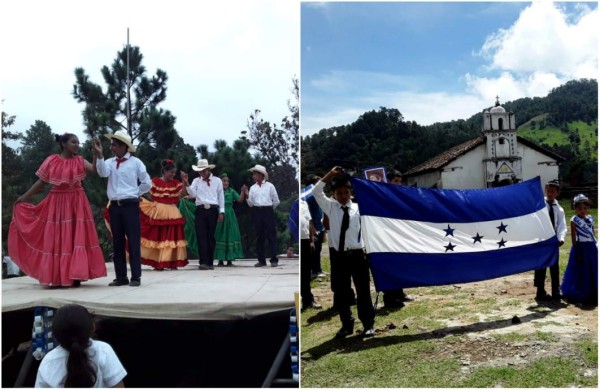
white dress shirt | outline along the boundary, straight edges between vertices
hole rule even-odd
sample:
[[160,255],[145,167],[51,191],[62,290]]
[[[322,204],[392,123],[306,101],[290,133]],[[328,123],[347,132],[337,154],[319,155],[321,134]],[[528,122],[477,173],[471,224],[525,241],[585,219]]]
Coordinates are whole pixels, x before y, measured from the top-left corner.
[[275,208],[280,204],[277,192],[273,184],[267,181],[263,181],[260,186],[256,183],[250,187],[249,194],[247,201],[247,204],[251,207],[257,206],[258,207],[264,207],[269,206]]
[[[91,339],[91,345],[88,349],[88,353],[96,368],[96,381],[93,387],[107,388],[113,387],[123,380],[127,373],[111,346],[104,342]],[[40,364],[37,375],[35,385],[36,388],[45,387],[58,388],[63,387],[67,372],[66,368],[69,352],[59,345],[45,356]]]
[[300,239],[310,239],[310,226],[311,216],[307,202],[300,197],[299,204],[299,208],[300,230]]
[[224,199],[224,194],[222,182],[220,178],[215,176],[211,173],[209,177],[210,185],[199,176],[193,180],[190,186],[186,187],[188,194],[196,198],[194,203],[198,206],[204,207],[206,205],[215,205],[219,207],[220,214],[225,212]]
[[555,199],[551,206],[547,201],[545,197],[546,203],[547,208],[553,207],[554,213],[554,227],[557,237],[559,241],[564,242],[566,236],[567,230],[565,218],[565,213],[563,208],[559,204],[557,200]]
[[[97,172],[100,177],[108,177],[107,196],[112,201],[137,198],[149,191],[152,186],[151,180],[142,161],[127,152],[124,156],[127,160],[120,163],[117,170],[117,157],[113,157],[106,160],[99,158],[96,161]],[[140,183],[138,186],[138,179]]]
[[358,205],[350,201],[344,205],[334,199],[328,198],[324,192],[325,182],[319,181],[315,186],[313,190],[313,195],[324,213],[329,216],[330,224],[330,232],[328,238],[329,246],[339,251],[339,240],[343,215],[344,214],[342,206],[347,206],[350,218],[350,223],[345,235],[345,246],[344,250],[350,250],[361,249],[364,247],[361,235],[360,216]]

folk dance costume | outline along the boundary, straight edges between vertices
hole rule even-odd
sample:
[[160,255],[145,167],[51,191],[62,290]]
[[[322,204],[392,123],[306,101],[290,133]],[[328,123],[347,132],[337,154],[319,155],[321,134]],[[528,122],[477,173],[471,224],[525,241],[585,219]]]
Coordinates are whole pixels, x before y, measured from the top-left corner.
[[567,267],[564,276],[561,288],[564,298],[570,302],[575,303],[597,304],[598,294],[598,254],[597,241],[594,232],[594,220],[592,215],[588,215],[583,218],[575,214],[571,219],[576,228],[576,241],[572,246]]
[[214,258],[220,261],[232,261],[244,257],[241,241],[241,237],[237,218],[233,206],[234,202],[241,196],[233,188],[229,187],[224,192],[224,198],[225,212],[223,222],[217,224],[215,234],[216,245],[215,247]]
[[192,258],[198,258],[199,254],[198,247],[195,225],[195,217],[196,209],[195,200],[190,200],[185,197],[180,199],[177,207],[181,214],[185,220],[184,230],[185,234],[185,238],[187,242],[187,248],[189,256],[195,256]]
[[158,270],[167,269],[173,269],[186,266],[188,262],[184,226],[186,222],[177,207],[183,187],[182,183],[175,179],[166,181],[161,178],[153,178],[152,187],[149,192],[152,197],[152,202],[144,200],[140,203],[141,231],[141,260],[142,264],[151,266]]
[[40,180],[53,185],[47,196],[37,205],[21,202],[15,204],[8,237],[8,250],[10,258],[28,275],[38,280],[43,286],[71,286],[78,282],[106,276],[107,272],[102,251],[99,244],[96,228],[90,205],[80,181],[86,177],[85,161],[82,155],[66,158],[57,154],[47,157],[36,173]]
[[[115,157],[107,159],[97,158],[96,163],[97,172],[100,177],[108,177],[107,194],[110,201],[109,211],[111,232],[113,237],[114,263],[116,279],[108,285],[113,286],[120,286],[124,285],[139,286],[141,277],[141,236],[139,198],[152,187],[151,180],[142,161],[128,152],[136,152],[131,142],[131,138],[126,131],[119,130],[114,134],[104,135],[110,139],[114,138],[128,146],[128,151],[121,158]],[[126,261],[126,237],[129,245],[129,257],[131,273],[131,282],[129,282]]]

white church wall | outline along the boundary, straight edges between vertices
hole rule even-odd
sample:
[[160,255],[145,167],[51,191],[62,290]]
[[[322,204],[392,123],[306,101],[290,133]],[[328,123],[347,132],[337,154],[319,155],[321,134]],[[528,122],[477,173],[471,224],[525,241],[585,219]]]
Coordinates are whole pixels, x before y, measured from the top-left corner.
[[484,167],[482,162],[485,157],[486,149],[486,145],[481,145],[476,148],[459,157],[445,166],[442,173],[442,187],[448,189],[470,189],[485,188]]
[[430,172],[416,176],[410,177],[407,180],[407,186],[414,186],[424,188],[431,188],[435,187],[440,188],[440,171],[433,171],[435,172]]
[[523,172],[523,180],[527,180],[539,176],[541,177],[542,187],[547,182],[551,180],[558,179],[559,168],[554,159],[526,146],[519,144],[519,155],[522,156]]

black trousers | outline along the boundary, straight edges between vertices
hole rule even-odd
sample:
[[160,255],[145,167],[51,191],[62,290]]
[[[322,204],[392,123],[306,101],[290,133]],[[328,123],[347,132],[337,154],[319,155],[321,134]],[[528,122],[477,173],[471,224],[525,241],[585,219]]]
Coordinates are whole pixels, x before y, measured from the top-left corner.
[[324,229],[322,232],[318,233],[316,242],[315,243],[315,250],[311,256],[311,265],[312,273],[318,274],[322,272],[321,259],[321,254],[322,246],[326,232]]
[[256,246],[258,263],[266,264],[265,247],[265,241],[268,241],[269,247],[271,254],[270,262],[276,264],[278,263],[277,254],[278,248],[276,234],[276,224],[274,211],[272,207],[262,207],[254,206],[252,215],[257,238]]
[[310,261],[304,261],[301,259],[308,259],[312,257],[312,252],[310,246],[310,239],[301,239],[300,255],[301,255],[300,263],[301,267],[301,283],[300,287],[302,302],[302,306],[308,306],[312,304],[314,300],[314,297],[312,293],[310,284],[311,280],[311,265]]
[[202,265],[212,266],[214,262],[214,252],[216,244],[215,233],[217,223],[219,214],[219,209],[215,207],[205,208],[201,205],[196,207],[195,218],[195,223],[199,254],[200,259],[199,263]]
[[346,251],[341,253],[330,247],[331,259],[331,288],[333,292],[333,303],[334,307],[339,313],[340,319],[343,325],[349,325],[353,319],[351,310],[352,294],[352,280],[356,291],[356,295],[358,316],[364,327],[368,328],[372,327],[374,323],[375,311],[372,302],[370,288],[370,272],[367,258],[365,254],[362,250],[358,250]]
[[[551,283],[551,287],[552,295],[556,296],[560,294],[559,266],[559,260],[555,264],[549,267],[550,271]],[[534,285],[540,293],[545,290],[546,268],[541,269],[534,271]]]
[[126,238],[129,246],[129,257],[132,280],[140,280],[141,276],[141,237],[139,202],[135,202],[124,204],[120,206],[112,201],[109,209],[110,219],[110,223],[113,239],[114,263],[116,279],[123,280],[127,279],[126,250]]

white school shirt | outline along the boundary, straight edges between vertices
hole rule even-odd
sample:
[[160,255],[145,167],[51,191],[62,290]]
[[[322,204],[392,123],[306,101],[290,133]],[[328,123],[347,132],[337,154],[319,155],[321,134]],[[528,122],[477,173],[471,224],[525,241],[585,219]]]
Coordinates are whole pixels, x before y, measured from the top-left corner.
[[[339,240],[343,215],[344,214],[341,203],[334,199],[327,197],[324,192],[325,182],[319,181],[313,189],[313,195],[324,213],[328,215],[330,222],[330,232],[328,238],[329,246],[339,251]],[[345,235],[345,246],[344,250],[349,250],[362,249],[364,246],[361,234],[360,219],[360,215],[358,205],[350,201],[344,205],[347,206],[350,218],[350,223]]]
[[195,204],[202,207],[206,204],[211,205],[218,205],[220,213],[225,213],[224,202],[224,195],[222,182],[220,178],[215,176],[211,173],[209,177],[210,182],[210,186],[200,177],[195,178],[192,182],[190,186],[186,187],[187,193],[195,198]]
[[[138,198],[151,189],[152,185],[151,180],[142,161],[129,153],[126,153],[123,157],[128,159],[121,163],[117,170],[117,157],[113,157],[105,160],[100,158],[96,160],[96,166],[99,177],[108,177],[107,194],[109,200],[114,201],[134,198]],[[138,179],[140,183],[138,186]]]
[[[127,373],[111,346],[104,342],[96,340],[90,339],[91,345],[87,350],[90,357],[93,363],[97,368],[96,377],[96,381],[93,387],[102,388],[113,387],[123,380]],[[47,354],[43,359],[39,367],[35,384],[35,388],[46,387],[56,388],[63,387],[67,372],[66,368],[69,352],[60,346],[58,346]]]
[[566,236],[567,230],[565,218],[565,213],[563,208],[559,204],[557,200],[555,199],[551,207],[546,198],[545,199],[547,208],[553,207],[554,211],[554,227],[557,237],[559,241],[564,242]]
[[300,230],[300,239],[310,239],[310,227],[311,215],[306,201],[300,198],[299,203],[299,208]]
[[276,208],[280,203],[277,192],[273,184],[267,181],[263,181],[260,186],[256,183],[250,187],[249,194],[247,201],[248,206],[252,207],[256,206],[261,207],[270,206]]

